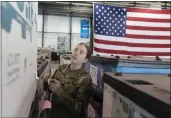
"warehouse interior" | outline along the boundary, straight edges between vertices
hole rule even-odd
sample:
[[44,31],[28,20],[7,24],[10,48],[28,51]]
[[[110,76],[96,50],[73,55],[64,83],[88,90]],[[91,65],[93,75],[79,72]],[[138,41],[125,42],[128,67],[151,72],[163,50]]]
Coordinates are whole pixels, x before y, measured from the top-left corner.
[[[92,50],[93,44],[93,40],[89,40],[94,38],[93,37],[93,3],[96,3],[96,2],[84,1],[86,2],[81,1],[61,2],[49,2],[45,1],[47,2],[39,2],[38,5],[39,6],[38,13],[39,13],[38,20],[38,33],[39,33],[37,45],[41,47],[48,47],[50,44],[55,50],[56,46],[53,44],[57,42],[46,41],[46,39],[51,40],[57,36],[63,36],[68,37],[69,42],[68,46],[70,48],[65,50],[73,49],[73,48],[79,41],[80,26],[79,25],[80,19],[81,19],[85,18],[90,20],[90,35],[89,39],[82,39],[81,41],[84,42],[89,42]],[[106,2],[100,1],[102,2],[97,2],[98,3],[102,3],[107,5],[111,5],[125,7],[130,7],[149,8],[155,8],[170,9],[170,2],[165,1],[159,2],[141,2],[139,1],[135,2],[131,1],[127,2],[117,2],[119,1],[113,2]],[[58,27],[54,28],[53,27],[51,23],[51,21],[52,23],[54,18],[56,25],[60,25]],[[60,22],[60,21],[64,21],[65,22]]]
[[[37,2],[0,2],[1,10],[1,32],[0,53],[2,58],[0,61],[1,90],[0,104],[1,108],[0,112],[1,118],[5,117],[50,118],[69,118],[73,117],[77,118],[170,118],[171,100],[170,79],[171,75],[170,71],[171,65],[170,53],[171,29],[171,1],[76,1],[39,1]],[[86,50],[86,58],[88,53],[87,45],[90,49],[91,54],[89,59],[87,58],[79,65],[74,63],[74,57],[77,61],[76,53],[76,49],[82,51]],[[78,84],[77,82],[85,75],[90,78],[91,84],[83,91],[82,89],[85,85],[85,83]],[[55,87],[59,88],[53,88],[50,83],[53,79],[57,81]],[[82,66],[77,70],[72,70],[73,64]],[[77,79],[73,81],[74,75],[81,73]],[[68,111],[63,113],[63,107]],[[84,93],[86,90],[89,94]],[[79,70],[83,69],[83,73]],[[78,93],[82,90],[82,94]],[[78,111],[79,107],[82,111]]]
[[[52,54],[53,54],[52,58],[56,58],[60,57],[56,55],[58,51],[58,42],[55,40],[59,37],[66,37],[67,42],[65,47],[66,47],[64,51],[67,52],[73,50],[76,45],[81,42],[85,42],[86,43],[90,46],[92,53],[93,51],[93,3],[97,3],[95,2],[88,1],[82,2],[84,1],[75,1],[65,2],[67,1],[61,2],[49,2],[45,1],[47,2],[39,2],[38,5],[39,6],[38,13],[38,37],[37,46],[40,47],[50,47],[52,50]],[[128,7],[149,8],[170,9],[170,2],[165,1],[159,2],[161,1],[155,2],[144,2],[140,1],[134,2],[133,1],[121,2],[116,1],[114,2],[106,2],[100,1],[102,2],[97,2],[98,3],[123,7]],[[80,38],[80,20],[82,19],[86,19],[90,21],[90,34],[89,38]]]

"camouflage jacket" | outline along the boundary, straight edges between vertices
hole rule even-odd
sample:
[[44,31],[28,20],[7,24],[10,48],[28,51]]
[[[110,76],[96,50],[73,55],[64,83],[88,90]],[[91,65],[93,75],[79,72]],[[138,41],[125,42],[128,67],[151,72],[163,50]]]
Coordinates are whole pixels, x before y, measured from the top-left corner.
[[90,96],[90,92],[92,85],[92,80],[90,76],[90,75],[85,72],[83,66],[81,69],[77,70],[70,70],[70,65],[62,65],[56,70],[52,78],[53,79],[57,79],[60,83],[61,84],[61,88],[56,91],[60,93],[60,96],[53,98],[58,100],[55,100],[63,104],[67,110],[69,112],[73,114],[77,114],[79,116],[83,114],[85,114],[85,112],[87,108],[89,101]]

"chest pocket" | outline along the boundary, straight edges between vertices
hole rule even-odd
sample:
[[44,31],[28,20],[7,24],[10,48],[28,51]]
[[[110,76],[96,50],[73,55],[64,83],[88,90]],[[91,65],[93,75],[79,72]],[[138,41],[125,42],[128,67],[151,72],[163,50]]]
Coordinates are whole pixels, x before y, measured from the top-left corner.
[[69,81],[64,84],[63,89],[69,94],[73,97],[76,96],[76,95],[81,83],[85,77],[81,77],[76,80],[74,79],[69,79]]

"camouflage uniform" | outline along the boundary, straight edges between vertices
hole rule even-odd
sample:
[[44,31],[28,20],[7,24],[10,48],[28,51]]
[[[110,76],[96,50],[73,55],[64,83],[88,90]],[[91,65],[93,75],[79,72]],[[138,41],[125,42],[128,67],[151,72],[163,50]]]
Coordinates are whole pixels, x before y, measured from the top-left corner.
[[92,80],[90,76],[85,72],[83,66],[81,69],[77,70],[70,70],[70,65],[62,65],[56,70],[53,78],[51,79],[55,79],[59,81],[61,85],[61,88],[57,90],[60,96],[53,95],[52,106],[51,114],[51,118],[82,118],[87,116],[83,116],[86,114],[87,108],[89,101],[90,96],[90,92],[92,85]]

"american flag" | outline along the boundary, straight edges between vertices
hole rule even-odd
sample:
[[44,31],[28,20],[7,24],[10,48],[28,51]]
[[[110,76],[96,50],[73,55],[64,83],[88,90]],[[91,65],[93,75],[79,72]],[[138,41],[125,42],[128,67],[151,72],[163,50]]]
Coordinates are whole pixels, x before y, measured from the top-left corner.
[[166,57],[166,58],[170,57],[170,46],[171,48],[170,42],[171,38],[170,33],[171,35],[171,25],[170,20],[171,22],[170,10],[166,10],[146,8],[130,8],[118,7],[94,3],[94,8],[94,54],[98,54],[108,56],[112,54],[115,55],[126,55],[149,56],[155,56]]

